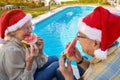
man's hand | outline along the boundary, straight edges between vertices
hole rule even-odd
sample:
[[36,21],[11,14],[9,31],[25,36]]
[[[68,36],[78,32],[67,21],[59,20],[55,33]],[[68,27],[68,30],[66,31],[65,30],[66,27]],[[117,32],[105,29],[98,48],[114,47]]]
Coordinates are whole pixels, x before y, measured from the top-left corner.
[[[75,62],[79,62],[82,58],[82,57],[78,49],[75,47],[73,51],[73,55],[72,56],[66,55],[69,60],[74,60]],[[69,42],[66,46],[66,49],[68,47],[70,43]]]
[[73,72],[70,62],[70,61],[69,59],[67,65],[65,65],[65,60],[64,62],[63,53],[60,58],[59,65],[60,65],[59,68],[60,72],[61,72],[65,79],[66,80],[73,80],[74,79]]

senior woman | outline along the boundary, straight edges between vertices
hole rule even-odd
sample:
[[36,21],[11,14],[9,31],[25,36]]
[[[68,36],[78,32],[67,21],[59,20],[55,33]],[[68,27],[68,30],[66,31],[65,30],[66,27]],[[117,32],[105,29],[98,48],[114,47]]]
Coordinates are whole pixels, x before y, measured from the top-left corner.
[[24,13],[23,11],[18,9],[14,9],[6,12],[1,16],[0,21],[0,43],[1,41],[0,48],[0,80],[50,80],[55,76],[56,70],[58,67],[58,61],[57,57],[54,56],[48,57],[44,54],[43,50],[42,50],[44,43],[42,38],[38,37],[36,44],[36,47],[35,45],[31,45],[29,49],[24,47],[22,43],[22,39],[23,40],[31,34],[32,30],[32,24],[30,20],[32,19],[32,16],[29,14]]
[[[106,9],[100,6],[96,8],[95,8],[93,12],[88,15],[81,20],[80,20],[78,25],[79,27],[79,31],[77,35],[78,40],[82,47],[82,50],[86,53],[94,57],[89,61],[81,56],[80,52],[77,49],[77,48],[74,49],[73,56],[68,56],[68,59],[76,61],[77,65],[82,68],[85,72],[81,77],[80,79],[87,80],[120,80],[120,49],[118,45],[117,39],[119,38],[120,34],[120,16],[111,13]],[[66,80],[73,80],[73,74],[70,63],[69,61],[67,68],[64,64],[64,60],[62,56],[60,59],[60,65],[59,69]],[[81,72],[80,70],[79,72]]]

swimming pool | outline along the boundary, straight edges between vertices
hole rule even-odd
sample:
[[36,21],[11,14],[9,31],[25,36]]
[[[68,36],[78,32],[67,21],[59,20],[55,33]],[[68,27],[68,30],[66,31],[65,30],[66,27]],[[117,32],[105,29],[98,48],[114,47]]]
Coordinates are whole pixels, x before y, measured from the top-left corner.
[[[63,10],[43,20],[38,23],[35,24],[35,30],[34,28],[33,33],[35,33],[39,36],[41,36],[44,40],[45,44],[44,45],[44,51],[47,55],[51,56],[49,55],[55,55],[59,58],[61,53],[65,50],[65,45],[73,39],[76,35],[78,31],[78,19],[81,17],[83,17],[90,13],[95,7],[89,6],[73,6],[75,7],[70,7],[66,8]],[[89,58],[90,58],[92,57],[82,52],[82,49],[79,43],[77,41],[77,45],[76,45],[81,52],[81,54],[88,57]]]

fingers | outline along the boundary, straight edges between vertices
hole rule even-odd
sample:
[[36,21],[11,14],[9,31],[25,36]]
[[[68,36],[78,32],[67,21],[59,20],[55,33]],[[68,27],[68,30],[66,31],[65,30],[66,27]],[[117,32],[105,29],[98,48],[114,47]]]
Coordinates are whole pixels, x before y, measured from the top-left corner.
[[42,46],[44,43],[44,41],[37,41],[36,44],[38,46]]
[[26,55],[27,57],[30,53],[28,48],[26,48]]
[[39,36],[37,36],[38,39],[43,39]]
[[70,45],[70,41],[69,44],[68,42],[65,48],[66,48]]
[[31,50],[34,50],[38,48],[34,45],[30,45]]
[[[64,54],[63,52],[60,57],[60,62],[59,60],[60,66],[61,67],[65,67],[63,68],[67,67],[65,66],[64,56],[63,58]],[[71,67],[71,61],[72,60],[68,59],[67,66],[68,67],[72,68]]]
[[79,50],[77,50],[79,49],[75,47],[74,52],[76,55],[81,55]]
[[65,62],[63,56],[64,53],[62,53],[60,57],[59,63],[60,65],[60,67],[65,67]]
[[37,56],[38,50],[38,49],[35,45],[31,45],[31,54],[33,54],[33,56]]
[[37,36],[38,41],[43,41],[43,39],[42,38],[38,36],[38,38]]
[[67,65],[68,68],[72,68],[71,65],[71,60],[68,60]]
[[44,43],[43,39],[39,38],[37,41],[37,45],[38,44]]
[[43,49],[42,48],[44,44],[44,42],[42,38],[38,37],[36,44],[39,49]]

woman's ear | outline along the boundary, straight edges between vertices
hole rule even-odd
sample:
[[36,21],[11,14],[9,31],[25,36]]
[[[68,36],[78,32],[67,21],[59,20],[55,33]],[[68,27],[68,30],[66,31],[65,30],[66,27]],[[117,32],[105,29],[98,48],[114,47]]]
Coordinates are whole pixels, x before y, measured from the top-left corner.
[[99,48],[100,48],[100,42],[95,40],[94,41],[94,48],[95,50]]

